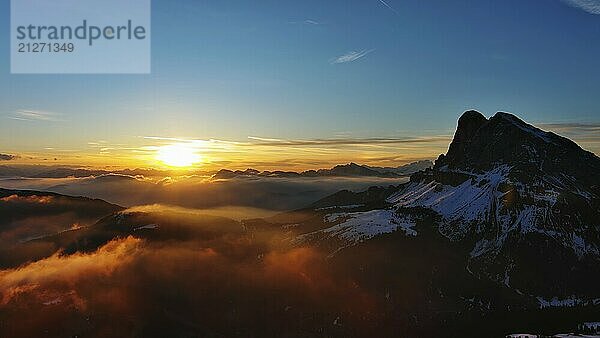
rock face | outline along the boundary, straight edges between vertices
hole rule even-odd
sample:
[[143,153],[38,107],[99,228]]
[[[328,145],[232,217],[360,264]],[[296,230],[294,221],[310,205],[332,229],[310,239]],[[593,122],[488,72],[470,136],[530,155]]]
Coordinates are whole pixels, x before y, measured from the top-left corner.
[[480,113],[476,111],[467,111],[462,115],[458,121],[458,126],[455,135],[451,144],[450,144],[447,156],[449,158],[454,162],[464,161],[467,153],[470,148],[472,140],[479,130],[488,120]]
[[[513,289],[519,293],[549,297],[568,297],[579,295],[586,299],[600,297],[596,282],[600,277],[600,158],[581,148],[569,139],[539,129],[510,114],[501,112],[488,119],[476,111],[467,111],[460,117],[455,135],[446,155],[440,155],[433,168],[412,175],[409,183],[400,187],[386,199],[393,213],[375,212],[366,208],[344,210],[339,207],[324,216],[325,228],[306,235],[302,238],[343,238],[351,245],[394,230],[401,230],[414,236],[421,235],[419,229],[409,224],[419,222],[419,213],[434,213],[435,220],[431,226],[450,241],[468,249],[468,270],[480,278],[486,278]],[[345,201],[347,207],[357,203]],[[375,229],[368,229],[371,223]]]
[[566,176],[571,176],[573,182],[590,189],[596,189],[600,181],[600,159],[592,153],[584,150],[573,141],[550,132],[546,132],[524,122],[512,114],[500,112],[496,114],[488,120],[477,112],[470,111],[463,114],[459,120],[458,127],[447,154],[439,159],[434,168],[439,169],[446,166],[450,169],[460,169],[474,171],[483,171],[492,169],[503,164],[507,164],[517,168],[522,172],[528,171],[535,174]]

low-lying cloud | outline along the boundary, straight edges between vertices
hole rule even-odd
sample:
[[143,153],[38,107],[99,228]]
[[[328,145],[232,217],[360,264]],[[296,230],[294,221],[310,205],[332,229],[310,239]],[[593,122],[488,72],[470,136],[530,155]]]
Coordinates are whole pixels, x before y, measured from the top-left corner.
[[83,196],[100,199],[126,207],[154,204],[164,204],[196,209],[209,209],[221,207],[246,207],[270,210],[289,210],[304,207],[318,200],[343,189],[361,191],[373,186],[383,186],[396,185],[406,182],[407,178],[351,177],[301,177],[297,178],[243,177],[213,181],[208,177],[197,176],[175,177],[158,181],[137,177],[118,175],[105,175],[97,177],[50,179],[0,179],[0,186],[11,189],[28,189],[49,191],[74,196]]
[[265,241],[259,241],[243,235],[237,236],[223,234],[219,239],[206,240],[152,241],[129,237],[113,240],[92,253],[77,253],[66,256],[59,253],[18,268],[0,271],[0,311],[3,323],[0,327],[0,336],[39,336],[42,332],[49,336],[70,336],[79,335],[95,337],[108,336],[241,336],[248,337],[279,336],[283,333],[303,335],[321,332],[333,333],[340,330],[338,323],[349,321],[355,330],[369,324],[364,315],[375,308],[375,300],[353,280],[342,275],[336,276],[327,266],[326,258],[318,251],[308,247],[288,248],[275,248]]

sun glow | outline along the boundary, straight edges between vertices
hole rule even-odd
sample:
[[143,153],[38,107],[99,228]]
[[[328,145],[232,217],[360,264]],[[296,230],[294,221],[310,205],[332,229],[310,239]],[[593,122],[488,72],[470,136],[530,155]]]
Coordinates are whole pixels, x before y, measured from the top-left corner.
[[157,151],[156,159],[169,166],[176,167],[187,167],[191,166],[196,163],[200,162],[202,158],[195,148],[187,144],[182,144],[178,143],[159,147]]

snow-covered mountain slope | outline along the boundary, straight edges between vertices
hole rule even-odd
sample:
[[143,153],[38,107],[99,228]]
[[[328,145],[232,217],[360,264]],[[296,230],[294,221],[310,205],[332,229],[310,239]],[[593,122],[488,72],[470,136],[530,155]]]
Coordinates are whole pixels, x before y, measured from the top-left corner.
[[414,230],[415,220],[411,215],[399,214],[393,210],[387,209],[378,209],[374,210],[359,212],[337,212],[324,215],[324,223],[330,226],[323,229],[311,232],[298,236],[296,240],[302,242],[318,240],[325,238],[335,238],[343,241],[350,245],[359,243],[379,235],[384,234],[391,233],[398,230],[404,231],[407,236],[416,236],[417,232]]
[[[539,182],[530,187],[510,178],[511,167],[506,164],[486,172],[468,174],[470,178],[456,186],[441,183],[435,180],[424,180],[410,183],[403,189],[389,198],[389,202],[402,207],[422,207],[431,209],[441,216],[439,227],[440,232],[452,240],[460,240],[474,235],[479,238],[470,255],[475,257],[501,249],[511,233],[522,235],[534,233],[547,237],[572,250],[579,258],[589,254],[597,256],[599,252],[597,239],[593,234],[590,238],[590,232],[597,234],[598,224],[584,222],[580,212],[576,211],[566,214],[560,212],[569,205],[563,187],[547,182]],[[574,192],[577,196],[591,205],[592,201],[583,192]]]

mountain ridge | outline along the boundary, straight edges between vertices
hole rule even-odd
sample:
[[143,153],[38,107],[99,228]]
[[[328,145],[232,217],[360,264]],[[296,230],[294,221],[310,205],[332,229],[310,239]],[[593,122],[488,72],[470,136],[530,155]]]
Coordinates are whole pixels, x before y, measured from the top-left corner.
[[378,167],[362,165],[352,162],[345,164],[337,165],[329,169],[306,170],[301,172],[289,171],[260,171],[255,169],[249,168],[245,170],[235,170],[222,169],[212,176],[213,179],[227,179],[237,177],[307,177],[378,177],[389,178],[406,177],[416,172],[433,166],[433,162],[426,160],[422,160],[395,167]]

